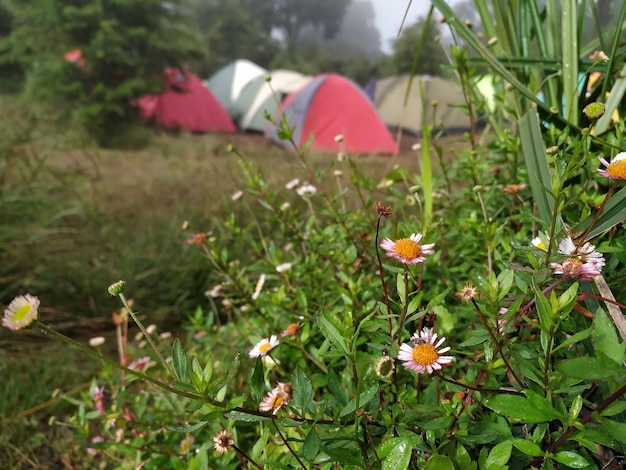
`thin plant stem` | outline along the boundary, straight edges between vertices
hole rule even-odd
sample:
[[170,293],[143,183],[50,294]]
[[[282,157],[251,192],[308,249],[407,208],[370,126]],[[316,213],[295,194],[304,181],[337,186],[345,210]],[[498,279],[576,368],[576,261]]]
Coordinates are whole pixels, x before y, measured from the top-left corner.
[[379,238],[380,222],[383,215],[379,215],[377,219],[376,231],[375,238],[375,244],[377,260],[379,268],[379,274],[381,281],[386,306],[387,310],[388,318],[389,333],[391,342],[393,343],[393,330],[392,315],[390,305],[388,292],[384,276],[384,272],[381,257],[380,258],[379,244],[378,242]]
[[136,370],[131,369],[115,361],[110,360],[99,353],[68,337],[52,329],[38,320],[35,327],[40,329],[51,336],[77,348],[96,360],[103,361],[113,367],[151,383],[167,391],[196,400],[204,400],[215,406],[224,406],[224,403],[212,399],[208,397],[199,395],[172,387],[167,384]]
[[165,361],[165,360],[142,323],[132,309],[128,302],[123,293],[118,294],[120,299],[126,308],[129,314],[140,329],[161,363],[166,370],[167,370],[171,377],[175,379],[177,377],[171,365]]
[[580,244],[584,243],[592,229],[597,222],[606,204],[612,195],[616,188],[617,184],[611,184],[600,206],[596,212],[589,226],[580,238]]
[[408,269],[406,265],[404,265],[404,297],[402,300],[402,305],[398,328],[397,335],[400,335],[404,327],[406,316],[408,309]]
[[244,452],[236,446],[237,445],[232,444],[233,449],[239,456],[247,461],[251,464],[256,468],[260,470],[264,470],[262,466],[261,466]]
[[478,315],[485,328],[488,332],[492,340],[497,347],[497,350],[504,363],[506,368],[521,388],[523,384],[511,366],[504,352],[500,342],[496,337],[494,333],[487,323],[487,320],[475,300],[476,299],[471,299],[472,304],[473,304]]
[[285,437],[276,423],[273,415],[271,419],[276,430],[280,436],[282,440],[287,447],[290,452],[296,459],[303,469],[307,468],[305,464],[302,461],[297,454],[290,445],[288,441]]

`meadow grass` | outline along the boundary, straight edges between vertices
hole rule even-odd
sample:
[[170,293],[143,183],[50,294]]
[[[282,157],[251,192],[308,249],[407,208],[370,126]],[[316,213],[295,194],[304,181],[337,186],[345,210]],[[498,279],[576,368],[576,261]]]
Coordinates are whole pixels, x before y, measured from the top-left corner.
[[[226,149],[233,144],[270,185],[281,188],[293,178],[307,178],[295,153],[278,148],[259,135],[197,135],[154,132],[149,146],[138,150],[105,150],[93,147],[75,148],[74,143],[82,140],[71,130],[50,136],[47,122],[34,125],[13,97],[0,97],[2,104],[11,109],[11,115],[0,122],[7,138],[0,149],[0,276],[0,300],[6,305],[17,292],[34,292],[47,303],[42,311],[60,331],[86,341],[89,337],[113,332],[110,314],[118,308],[104,288],[118,278],[126,279],[137,303],[141,305],[141,316],[178,329],[198,306],[206,303],[204,292],[217,282],[205,259],[187,245],[182,223],[189,220],[194,231],[212,231],[220,237],[225,221],[235,216],[242,226],[254,216],[230,199],[233,193],[244,188],[240,161]],[[48,434],[57,432],[45,424],[50,415],[63,415],[69,408],[65,401],[51,398],[56,389],[66,392],[84,384],[95,366],[72,350],[56,350],[36,333],[21,335],[18,342],[4,329],[0,329],[0,343],[5,351],[1,359],[3,376],[10,377],[0,393],[3,439],[0,445],[0,461],[22,468],[59,461],[55,451],[65,447]],[[371,190],[398,165],[416,172],[419,165],[410,147],[415,139],[407,136],[403,142],[404,153],[399,156],[361,156],[353,159],[363,177],[370,180]],[[309,161],[314,171],[325,174],[321,181],[326,190],[336,190],[332,169],[340,166],[335,153],[310,153]],[[33,368],[25,365],[33,355],[46,357]],[[61,373],[53,364],[64,363]],[[254,209],[259,214],[266,210],[259,206]],[[358,200],[349,201],[357,207]]]

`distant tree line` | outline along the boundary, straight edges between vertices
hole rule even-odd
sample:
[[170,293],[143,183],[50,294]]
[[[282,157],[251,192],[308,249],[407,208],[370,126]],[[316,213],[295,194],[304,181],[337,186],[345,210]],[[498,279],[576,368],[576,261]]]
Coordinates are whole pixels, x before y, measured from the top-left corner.
[[[380,35],[375,25],[375,13],[370,0],[167,0],[130,0],[126,2],[109,0],[0,0],[0,92],[21,91],[28,100],[48,106],[52,103],[57,113],[81,125],[102,144],[106,144],[112,135],[123,131],[134,118],[131,102],[134,98],[159,89],[161,71],[170,65],[191,70],[205,78],[222,66],[238,58],[247,58],[269,69],[286,68],[309,74],[331,71],[344,74],[364,85],[372,77],[411,72],[418,39],[425,26],[423,21],[407,26],[393,45],[393,53],[387,57],[381,52]],[[436,41],[439,32],[437,23],[431,23],[428,32],[428,41],[415,72],[437,74],[445,57]]]

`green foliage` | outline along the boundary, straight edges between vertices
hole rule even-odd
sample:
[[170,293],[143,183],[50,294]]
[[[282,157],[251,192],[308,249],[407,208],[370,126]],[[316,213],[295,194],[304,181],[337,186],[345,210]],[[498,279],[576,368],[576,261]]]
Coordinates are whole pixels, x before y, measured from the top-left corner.
[[[5,55],[8,60],[19,61],[26,71],[26,93],[32,101],[54,105],[65,111],[100,144],[105,146],[115,144],[115,137],[127,132],[136,115],[131,101],[145,93],[159,91],[161,84],[161,73],[167,66],[185,66],[201,56],[197,36],[189,29],[185,3],[181,1],[164,3],[159,1],[123,2],[112,0],[99,0],[79,5],[63,0],[47,0],[43,2],[8,1],[8,6],[14,17]],[[75,50],[81,56],[69,61],[64,55]]]
[[[432,18],[428,23],[423,17],[415,23],[403,28],[399,38],[396,39],[393,44],[393,53],[389,59],[388,68],[388,74],[404,74],[413,72],[420,75],[424,74],[437,75],[441,75],[442,71],[442,65],[446,61],[441,59],[444,52],[442,47],[439,43],[440,39],[439,24]],[[417,55],[418,49],[418,45],[423,40],[424,45],[419,56]],[[422,35],[426,36],[422,40]],[[415,62],[415,70],[413,67]]]
[[[88,392],[74,402],[78,408],[64,423],[98,453],[89,459],[111,457],[123,467],[171,468],[336,468],[477,470],[539,468],[602,468],[626,451],[624,335],[622,308],[626,239],[621,223],[621,165],[614,158],[621,145],[624,124],[615,121],[600,138],[591,129],[596,121],[575,111],[587,98],[584,88],[565,100],[563,93],[573,92],[571,71],[548,77],[548,64],[569,62],[573,69],[586,67],[580,50],[550,49],[558,37],[579,38],[581,21],[574,8],[562,10],[564,31],[555,31],[552,16],[539,14],[540,2],[520,2],[515,14],[502,2],[475,1],[485,31],[497,39],[494,53],[443,0],[433,0],[459,41],[450,50],[452,66],[468,96],[467,111],[475,125],[482,113],[486,126],[479,132],[476,125],[452,143],[431,128],[411,158],[421,157],[422,173],[394,167],[378,185],[364,174],[360,158],[326,156],[323,166],[313,167],[306,149],[293,145],[294,131],[283,118],[276,133],[295,147],[290,163],[298,172],[288,178],[265,160],[255,160],[231,144],[228,157],[236,160],[246,187],[222,221],[204,221],[186,240],[202,257],[204,270],[212,274],[206,299],[188,319],[187,334],[173,340],[143,328],[137,341],[123,335],[130,318],[142,326],[126,299],[117,324],[121,362],[146,357],[148,372],[124,366],[117,357],[102,355],[103,369]],[[474,72],[488,69],[507,83],[494,98],[497,107],[486,106],[475,87]],[[625,58],[618,55],[600,71],[611,80]],[[48,318],[43,308],[37,328],[59,338],[45,323]],[[598,173],[598,156],[613,162],[607,173]],[[92,357],[101,357],[83,345],[61,338]],[[531,55],[536,50],[555,53],[533,63]],[[545,87],[545,103],[536,97],[539,82]],[[103,385],[111,401],[100,400]],[[469,47],[482,59],[473,60]]]

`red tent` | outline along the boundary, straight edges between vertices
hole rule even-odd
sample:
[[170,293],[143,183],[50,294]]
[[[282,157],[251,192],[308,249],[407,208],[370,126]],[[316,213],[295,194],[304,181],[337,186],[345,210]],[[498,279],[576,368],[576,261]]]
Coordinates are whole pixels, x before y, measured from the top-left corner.
[[[343,136],[343,150],[349,153],[376,154],[397,154],[399,150],[388,130],[369,99],[357,84],[346,78],[335,74],[324,74],[316,77],[296,93],[290,95],[282,104],[280,112],[285,114],[290,126],[295,126],[294,139],[298,145],[304,144],[313,132],[314,137],[312,148],[320,150],[333,151],[341,150],[335,139],[338,134]],[[278,139],[275,126],[270,126],[265,134],[271,139],[284,145],[288,145]]]
[[185,73],[175,68],[169,68],[164,71],[166,81],[163,92],[158,95],[146,95],[136,100],[135,104],[139,107],[142,116],[148,119],[153,118],[162,125],[169,128],[183,128],[192,132],[235,132],[236,128],[228,114],[217,99],[213,95],[202,83],[198,77],[188,72]]

